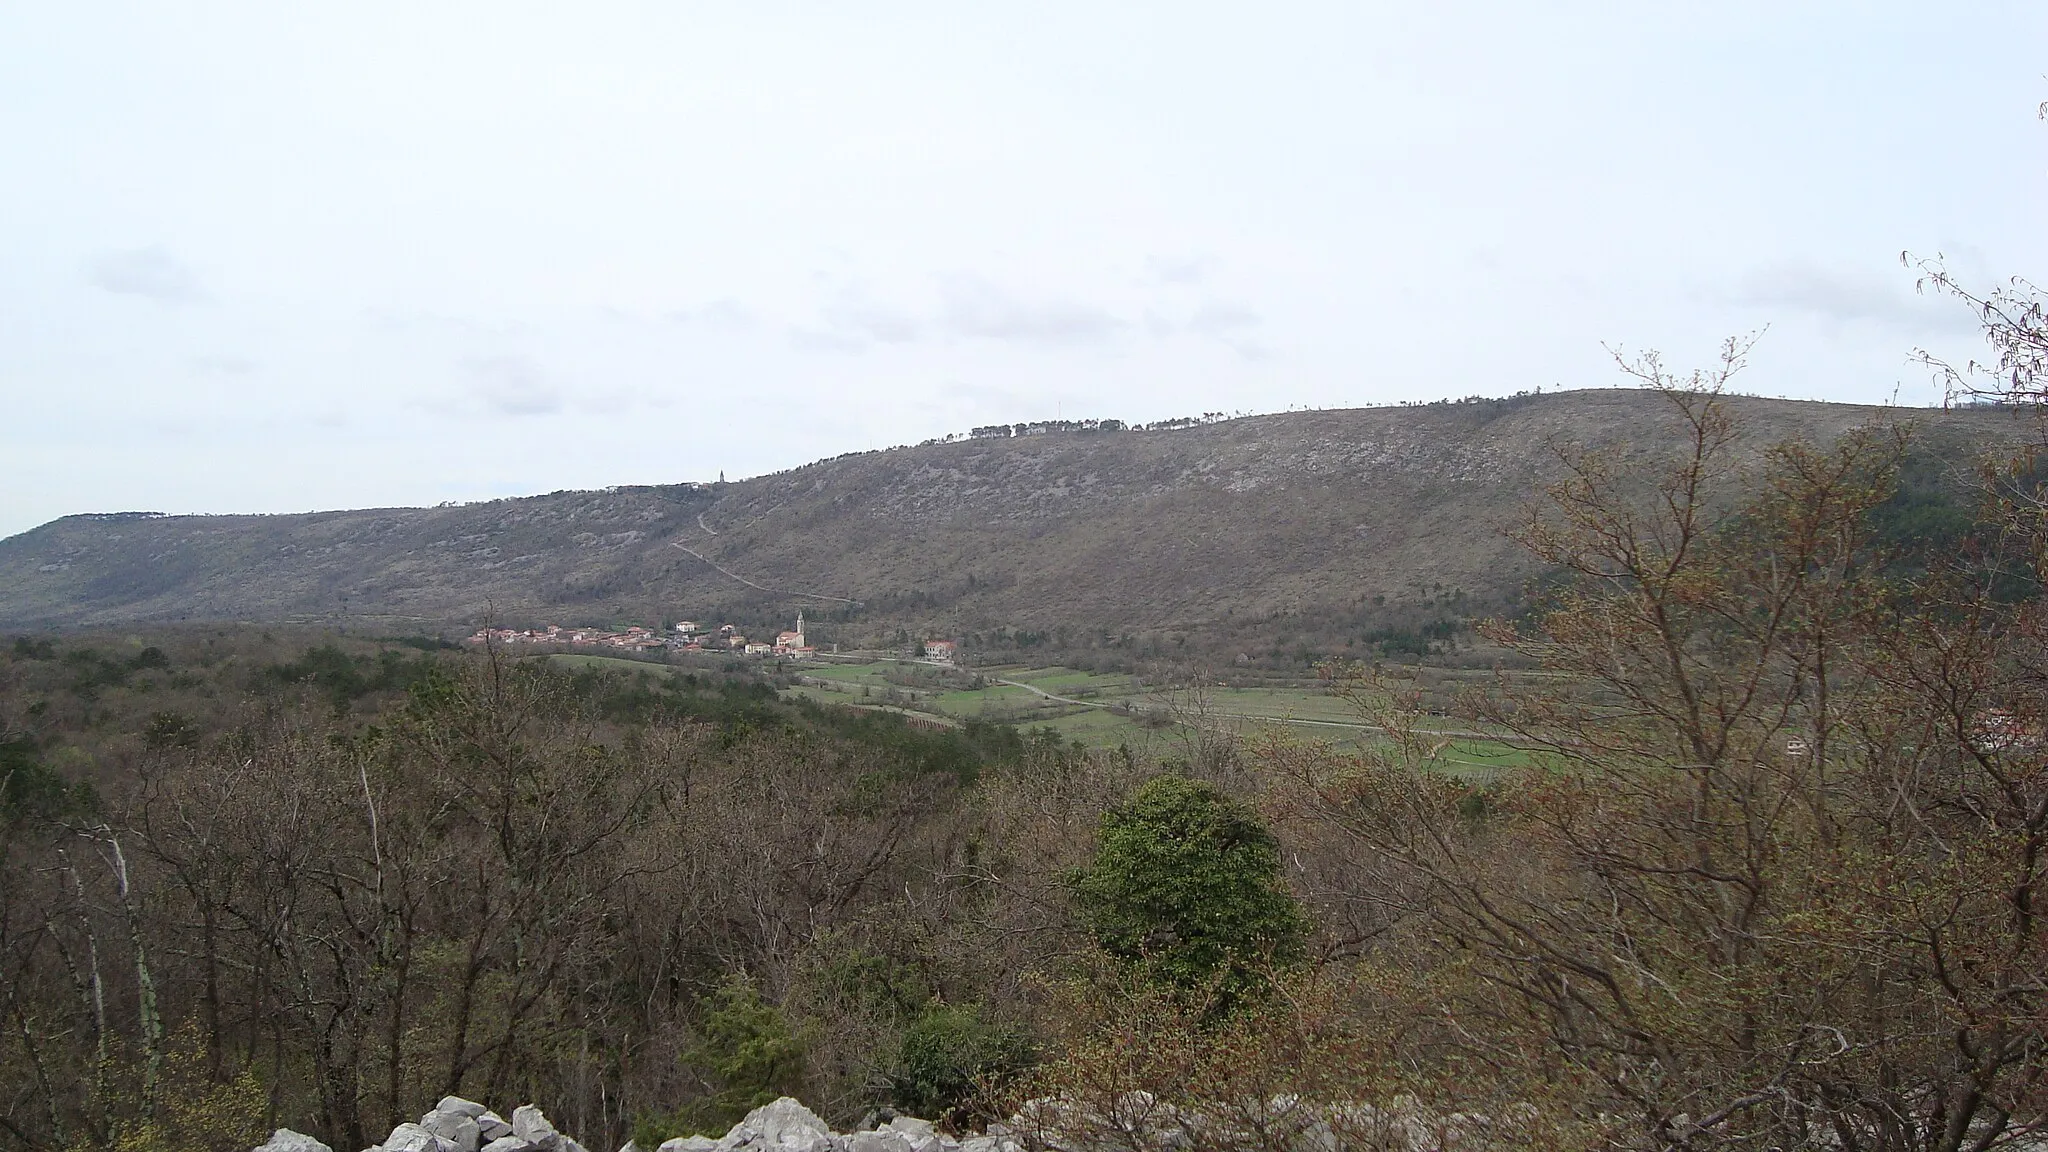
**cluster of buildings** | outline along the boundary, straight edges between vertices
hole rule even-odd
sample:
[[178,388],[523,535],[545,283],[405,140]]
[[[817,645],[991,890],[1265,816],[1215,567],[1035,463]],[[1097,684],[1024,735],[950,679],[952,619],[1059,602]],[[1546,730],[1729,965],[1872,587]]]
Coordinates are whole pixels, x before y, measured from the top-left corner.
[[803,617],[799,613],[794,630],[779,632],[773,644],[749,640],[735,625],[727,624],[712,628],[693,621],[679,621],[668,633],[634,625],[621,630],[549,626],[544,629],[480,629],[467,639],[471,644],[524,644],[621,649],[635,653],[662,650],[687,652],[722,651],[754,656],[771,656],[805,659],[815,657],[817,649],[806,640]]
[[[804,616],[799,612],[793,629],[779,632],[772,643],[749,639],[732,623],[710,627],[694,621],[681,621],[666,631],[634,625],[621,629],[544,627],[535,629],[481,628],[466,639],[469,644],[528,645],[613,649],[636,653],[659,651],[686,652],[724,652],[761,657],[777,657],[804,660],[816,657],[817,649],[806,637]],[[950,639],[927,639],[911,645],[903,655],[949,666],[959,663],[957,642]]]

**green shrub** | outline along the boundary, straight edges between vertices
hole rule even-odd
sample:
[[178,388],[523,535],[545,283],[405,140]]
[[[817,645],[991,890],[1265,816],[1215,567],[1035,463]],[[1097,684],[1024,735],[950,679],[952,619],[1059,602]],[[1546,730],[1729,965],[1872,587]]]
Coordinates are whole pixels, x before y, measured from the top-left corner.
[[191,718],[172,710],[159,710],[152,714],[143,732],[145,746],[153,750],[188,749],[197,747],[201,733]]
[[721,1136],[749,1112],[784,1095],[800,1095],[807,1042],[800,1031],[792,1027],[779,1007],[763,998],[751,978],[737,971],[725,977],[706,999],[704,1016],[698,1028],[698,1042],[682,1054],[682,1062],[714,1086],[712,1093],[687,1103],[672,1114],[642,1116],[636,1123],[632,1139],[643,1147],[652,1147],[673,1136],[697,1134]]
[[[262,1081],[248,1068],[229,1075],[211,1074],[198,1026],[189,1024],[170,1036],[162,1055],[161,1078],[153,1106],[146,1105],[141,1086],[131,1075],[120,1076],[108,1108],[114,1122],[105,1144],[95,1144],[82,1135],[72,1142],[69,1152],[221,1152],[242,1152],[264,1141],[269,1099]],[[137,1069],[131,1066],[122,1070],[132,1075]]]
[[1092,865],[1069,876],[1069,888],[1096,942],[1108,954],[1130,964],[1147,979],[1190,995],[1207,995],[1215,1012],[1225,1012],[1264,984],[1267,968],[1292,964],[1302,957],[1308,924],[1299,903],[1282,884],[1279,845],[1250,808],[1206,784],[1176,775],[1154,777],[1103,816],[1098,849]]
[[94,811],[98,806],[98,796],[86,782],[73,783],[56,769],[42,760],[39,743],[29,733],[0,731],[0,823],[23,819],[54,819]]
[[14,640],[12,651],[15,659],[22,660],[51,660],[55,658],[54,646],[49,639],[20,636]]
[[1035,1054],[1021,1030],[987,1020],[979,1005],[944,1006],[935,1004],[907,1026],[902,1033],[897,1068],[890,1078],[891,1101],[897,1108],[917,1116],[959,1122],[966,1119],[974,1101],[984,1088],[997,1086],[1029,1068]]

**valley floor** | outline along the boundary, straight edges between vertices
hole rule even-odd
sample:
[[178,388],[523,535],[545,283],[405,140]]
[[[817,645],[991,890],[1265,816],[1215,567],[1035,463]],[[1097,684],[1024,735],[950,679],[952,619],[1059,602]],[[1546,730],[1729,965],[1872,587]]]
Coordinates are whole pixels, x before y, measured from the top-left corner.
[[[1094,750],[1126,747],[1141,757],[1171,756],[1205,729],[1249,736],[1274,735],[1325,742],[1348,748],[1385,736],[1366,704],[1383,697],[1351,698],[1324,684],[1165,689],[1123,674],[1103,674],[1059,666],[1003,665],[962,669],[877,655],[855,655],[793,671],[783,695],[820,703],[901,713],[922,721],[956,727],[971,720],[1012,726],[1031,732],[1045,730]],[[1500,734],[1447,718],[1418,732],[1442,741],[1435,758],[1450,773],[1479,774],[1530,763],[1532,754]],[[579,667],[649,668],[644,662],[588,655],[558,655],[552,659]],[[1454,681],[1491,674],[1442,672]]]

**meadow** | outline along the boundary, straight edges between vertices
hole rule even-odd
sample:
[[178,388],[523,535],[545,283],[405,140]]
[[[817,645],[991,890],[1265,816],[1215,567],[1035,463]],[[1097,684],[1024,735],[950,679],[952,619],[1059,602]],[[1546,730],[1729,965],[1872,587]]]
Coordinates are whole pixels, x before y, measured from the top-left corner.
[[[1126,747],[1137,753],[1168,754],[1198,729],[1218,730],[1249,738],[1276,735],[1354,748],[1384,736],[1370,709],[1388,703],[1386,691],[1341,694],[1325,682],[1246,687],[1160,688],[1123,674],[1104,674],[1060,666],[995,665],[966,669],[945,669],[917,661],[877,659],[804,668],[784,694],[820,702],[921,713],[944,722],[985,721],[1054,732],[1062,739],[1097,751]],[[1444,719],[1431,731],[1443,737],[1435,758],[1448,772],[1479,773],[1531,764],[1531,753],[1467,722]]]

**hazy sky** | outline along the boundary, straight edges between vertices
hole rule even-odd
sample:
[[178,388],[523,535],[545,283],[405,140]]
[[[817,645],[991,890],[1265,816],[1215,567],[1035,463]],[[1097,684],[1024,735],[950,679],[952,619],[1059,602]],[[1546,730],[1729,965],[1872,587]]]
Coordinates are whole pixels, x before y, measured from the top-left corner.
[[0,27],[0,536],[83,510],[272,511],[471,499],[569,488],[743,476],[1000,421],[1343,406],[1612,383],[1603,341],[1700,361],[1724,335],[1770,324],[1746,387],[1771,395],[1929,403],[1940,394],[1906,356],[1917,345],[1972,352],[1970,320],[1950,302],[1917,298],[1898,253],[1943,251],[1970,278],[2048,274],[2048,3],[1368,3],[1319,4],[249,4],[5,4]]

